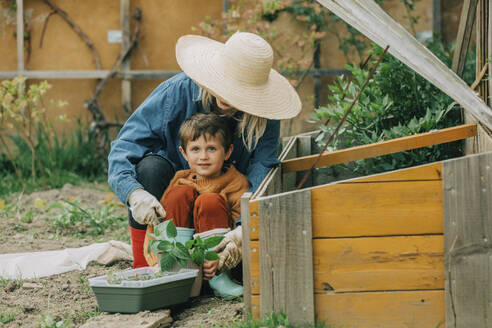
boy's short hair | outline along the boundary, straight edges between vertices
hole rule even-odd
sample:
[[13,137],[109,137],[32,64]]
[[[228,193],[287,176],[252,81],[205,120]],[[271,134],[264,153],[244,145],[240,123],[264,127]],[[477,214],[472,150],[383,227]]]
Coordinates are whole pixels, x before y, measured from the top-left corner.
[[225,150],[227,151],[233,143],[233,136],[234,134],[227,118],[218,115],[214,113],[196,113],[183,122],[179,130],[179,135],[181,146],[185,152],[188,142],[196,140],[202,136],[206,139],[208,135],[219,138]]

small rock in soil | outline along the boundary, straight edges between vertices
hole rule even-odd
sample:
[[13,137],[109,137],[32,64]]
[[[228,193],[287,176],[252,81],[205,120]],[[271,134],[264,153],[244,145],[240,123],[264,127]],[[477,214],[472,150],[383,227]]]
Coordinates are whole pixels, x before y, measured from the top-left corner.
[[4,289],[4,291],[8,293],[11,292],[15,291],[19,286],[18,285],[15,281],[10,281],[6,286]]
[[22,288],[25,289],[39,289],[43,288],[43,284],[33,283],[26,282],[22,284]]

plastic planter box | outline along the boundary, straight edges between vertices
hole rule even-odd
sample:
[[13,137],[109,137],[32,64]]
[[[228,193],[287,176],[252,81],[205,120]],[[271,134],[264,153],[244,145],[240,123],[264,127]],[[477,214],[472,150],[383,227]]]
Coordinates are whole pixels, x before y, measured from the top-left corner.
[[178,272],[172,272],[162,277],[146,280],[125,280],[136,275],[151,275],[160,271],[155,267],[144,267],[117,273],[110,278],[116,278],[120,283],[108,283],[107,279],[107,275],[89,279],[89,284],[94,292],[101,311],[108,312],[131,313],[135,313],[146,310],[152,310],[186,302],[190,296],[191,287],[198,273],[198,269],[182,269]]

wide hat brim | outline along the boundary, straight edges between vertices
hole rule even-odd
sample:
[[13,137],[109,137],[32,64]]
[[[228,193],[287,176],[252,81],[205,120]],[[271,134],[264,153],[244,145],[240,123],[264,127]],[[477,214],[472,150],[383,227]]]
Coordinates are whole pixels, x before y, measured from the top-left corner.
[[231,78],[223,64],[221,52],[225,45],[220,42],[199,35],[186,35],[180,37],[176,45],[176,56],[178,64],[185,73],[200,86],[220,97],[222,101],[241,111],[257,116],[269,119],[289,119],[298,115],[303,107],[296,91],[286,78],[271,68],[266,83],[259,85],[253,85]]

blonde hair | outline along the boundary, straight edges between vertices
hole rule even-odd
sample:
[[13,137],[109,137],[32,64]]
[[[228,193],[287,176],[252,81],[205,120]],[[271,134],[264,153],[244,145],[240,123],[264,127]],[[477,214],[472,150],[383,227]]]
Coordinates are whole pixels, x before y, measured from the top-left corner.
[[[267,119],[246,113],[241,111],[243,115],[239,122],[239,126],[238,130],[241,137],[246,148],[250,151],[255,149],[259,140],[263,135],[266,129],[267,123]],[[202,105],[206,111],[211,112],[218,112],[219,110],[216,104],[215,96],[207,90],[203,88],[200,88],[200,93],[201,97]]]

